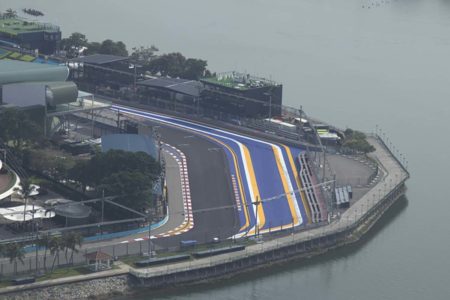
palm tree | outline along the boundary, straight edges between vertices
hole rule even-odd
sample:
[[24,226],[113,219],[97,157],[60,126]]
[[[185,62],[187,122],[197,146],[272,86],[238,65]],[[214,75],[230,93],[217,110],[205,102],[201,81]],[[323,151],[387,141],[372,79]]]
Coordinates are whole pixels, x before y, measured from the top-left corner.
[[[15,191],[20,191],[22,197],[24,201],[24,218],[23,220],[25,223],[26,219],[26,211],[28,200],[31,194],[34,190],[34,188],[29,179],[25,178],[23,179],[22,179],[20,183],[20,187],[16,188],[15,187]],[[33,212],[32,210],[33,222],[34,220],[34,201],[33,203]]]
[[45,234],[39,239],[37,245],[40,247],[44,247],[44,269],[46,272],[47,268],[46,264],[47,256],[46,258],[47,252],[48,250],[50,245],[51,237],[49,234]]
[[9,259],[11,264],[12,263],[14,262],[14,272],[17,273],[17,260],[19,260],[23,265],[23,260],[25,256],[25,253],[23,249],[22,245],[16,242],[8,244],[7,244],[5,248],[5,254]]
[[17,16],[17,12],[14,10],[10,8],[8,9],[7,9],[5,13],[2,15],[6,18],[16,18]]
[[65,249],[65,257],[67,264],[68,262],[68,250],[71,250],[70,261],[72,263],[73,263],[73,259],[74,253],[78,253],[78,249],[77,248],[81,247],[83,239],[83,238],[80,233],[72,232],[68,232],[63,236]]
[[50,239],[49,243],[49,247],[51,255],[53,255],[53,259],[51,271],[55,270],[54,269],[55,263],[57,259],[59,256],[60,250],[63,250],[64,248],[63,239],[62,241],[61,237],[53,236]]

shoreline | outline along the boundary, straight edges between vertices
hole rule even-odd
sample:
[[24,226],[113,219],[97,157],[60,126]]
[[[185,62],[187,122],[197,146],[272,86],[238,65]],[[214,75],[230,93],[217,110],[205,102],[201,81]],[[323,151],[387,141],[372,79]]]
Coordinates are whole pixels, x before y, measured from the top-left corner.
[[[64,299],[86,299],[95,297],[106,298],[111,295],[116,296],[137,293],[148,287],[154,289],[158,292],[175,287],[180,287],[192,285],[199,285],[225,278],[229,278],[236,274],[243,274],[250,273],[256,270],[284,264],[290,261],[315,257],[336,249],[358,243],[371,229],[392,205],[406,193],[405,181],[409,178],[409,174],[392,154],[383,142],[377,137],[371,137],[371,141],[377,145],[377,152],[373,156],[388,173],[379,184],[386,186],[387,179],[394,177],[400,181],[375,202],[370,203],[369,195],[360,199],[336,221],[322,227],[303,232],[299,232],[262,243],[247,247],[244,254],[240,253],[224,254],[204,259],[145,269],[137,269],[130,267],[127,274],[125,264],[122,268],[123,274],[110,275],[97,273],[97,278],[84,280],[83,282],[70,284],[70,277],[65,283],[42,287],[34,286],[17,286],[0,289],[0,295],[6,299],[27,299],[31,294],[35,297],[42,298],[47,298],[53,293],[60,293],[65,295]],[[376,185],[367,194],[375,189]]]

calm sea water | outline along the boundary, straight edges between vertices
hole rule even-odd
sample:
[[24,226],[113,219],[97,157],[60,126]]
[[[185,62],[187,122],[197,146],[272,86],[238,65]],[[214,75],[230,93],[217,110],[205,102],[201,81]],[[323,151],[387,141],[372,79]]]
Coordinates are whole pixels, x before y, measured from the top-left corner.
[[371,130],[378,123],[408,159],[412,177],[408,185],[407,199],[400,202],[365,241],[357,246],[340,250],[322,257],[260,272],[213,284],[154,295],[145,290],[137,299],[346,299],[450,299],[450,233],[448,185],[450,161],[449,123],[450,115],[450,0],[297,0],[271,1],[267,0],[225,1],[191,0],[135,0],[131,1],[99,0],[58,1],[54,0],[1,0],[0,9],[29,7],[45,11],[47,20],[61,25],[65,36],[76,30],[85,33],[92,42],[110,38],[123,41],[130,46],[155,44],[164,52],[179,51],[188,56],[207,59],[213,71],[239,70],[268,77],[284,84],[284,103],[297,107],[301,105],[309,114],[339,125]]

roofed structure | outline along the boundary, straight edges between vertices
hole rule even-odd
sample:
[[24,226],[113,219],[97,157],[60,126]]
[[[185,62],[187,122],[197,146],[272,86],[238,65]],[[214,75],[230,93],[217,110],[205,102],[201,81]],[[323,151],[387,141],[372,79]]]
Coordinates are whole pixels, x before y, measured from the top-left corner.
[[19,61],[7,60],[0,60],[0,86],[6,84],[24,82],[34,82],[57,81],[64,81],[68,78],[69,72],[68,68],[64,66],[32,63]]
[[160,89],[193,97],[199,97],[202,89],[202,85],[199,81],[182,79],[176,78],[168,78],[162,77],[160,78],[156,78],[140,81],[137,84],[137,85],[151,88]]
[[33,50],[38,49],[38,51],[47,54],[51,54],[55,52],[61,39],[61,32],[59,27],[52,24],[33,21],[22,18],[0,18],[0,42],[9,46],[14,46],[19,45],[23,48]]
[[100,65],[112,63],[112,62],[125,61],[129,59],[128,57],[119,56],[106,54],[95,54],[91,55],[85,56],[75,58],[69,61],[74,62],[83,63]]

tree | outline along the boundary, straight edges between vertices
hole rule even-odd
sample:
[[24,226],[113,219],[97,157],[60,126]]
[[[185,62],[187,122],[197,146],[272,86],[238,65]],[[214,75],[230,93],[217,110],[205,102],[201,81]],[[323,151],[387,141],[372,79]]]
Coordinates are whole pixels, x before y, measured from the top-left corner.
[[44,270],[47,270],[47,264],[46,266],[47,256],[47,252],[49,248],[51,239],[51,236],[48,234],[44,234],[38,241],[37,245],[44,248]]
[[116,42],[112,41],[111,39],[107,39],[102,42],[99,51],[99,53],[103,54],[107,54],[121,56],[128,56],[128,52],[124,43],[120,41]]
[[191,58],[187,59],[180,53],[170,53],[162,55],[151,60],[145,67],[145,69],[153,74],[158,74],[158,73],[162,76],[179,77],[189,79],[196,80],[205,75],[207,63],[205,60],[195,59]]
[[10,8],[8,9],[7,9],[5,13],[4,12],[3,17],[8,18],[17,18],[18,14],[17,16],[17,11],[14,10]]
[[123,171],[112,174],[104,179],[101,188],[105,190],[105,194],[109,196],[116,195],[120,195],[120,197],[116,199],[117,202],[133,209],[138,210],[148,206],[152,188],[153,186],[153,179],[142,173],[134,171]]
[[88,48],[85,52],[86,55],[90,55],[100,53],[101,43],[97,42],[90,42],[88,46],[86,47]]
[[82,192],[85,193],[86,191],[87,186],[93,181],[91,170],[92,169],[90,165],[89,161],[81,160],[76,163],[68,172],[68,178],[70,178],[74,180],[80,184],[81,186]]
[[185,64],[183,76],[182,77],[186,79],[197,80],[202,77],[204,76],[206,70],[207,62],[205,60],[189,58],[190,59],[187,59]]
[[56,261],[59,257],[59,255],[60,251],[64,249],[64,245],[63,241],[60,237],[54,236],[53,235],[50,239],[49,243],[49,247],[51,255],[53,255],[53,260],[51,270],[52,272],[54,269],[54,268]]
[[43,137],[42,127],[40,126],[30,119],[29,115],[23,111],[16,108],[7,108],[2,111],[0,121],[0,137],[6,141],[12,141],[13,147],[17,150],[22,150],[23,146],[27,143],[35,143],[41,141]]
[[84,34],[78,32],[74,32],[67,38],[62,39],[61,42],[61,48],[67,51],[69,57],[76,57],[80,48],[85,47],[89,48],[89,45],[88,40]]
[[153,46],[147,47],[141,46],[132,48],[132,53],[130,57],[133,61],[143,65],[144,66],[150,63],[150,62],[154,57],[155,59],[155,52],[159,51],[159,50],[156,46],[152,45]]
[[362,132],[356,131],[349,128],[344,131],[345,137],[343,144],[343,147],[347,147],[347,148],[360,152],[367,153],[375,151],[375,149],[372,145],[368,143],[366,139],[366,135]]
[[5,254],[9,259],[10,263],[14,263],[14,271],[16,274],[17,270],[17,263],[18,259],[23,265],[25,254],[24,250],[21,244],[15,242],[13,243],[7,244],[5,247]]
[[67,263],[69,262],[68,257],[68,251],[71,250],[70,260],[73,264],[73,257],[74,253],[77,253],[78,251],[77,247],[81,247],[83,239],[83,238],[79,233],[73,232],[67,232],[63,234],[63,241],[65,249],[65,258]]
[[[29,179],[25,178],[23,178],[20,182],[20,187],[16,188],[15,189],[15,190],[20,192],[21,196],[24,201],[24,205],[23,220],[25,223],[26,219],[26,215],[28,200],[30,196],[34,190],[34,188]],[[34,200],[33,202],[33,217],[34,215]]]

